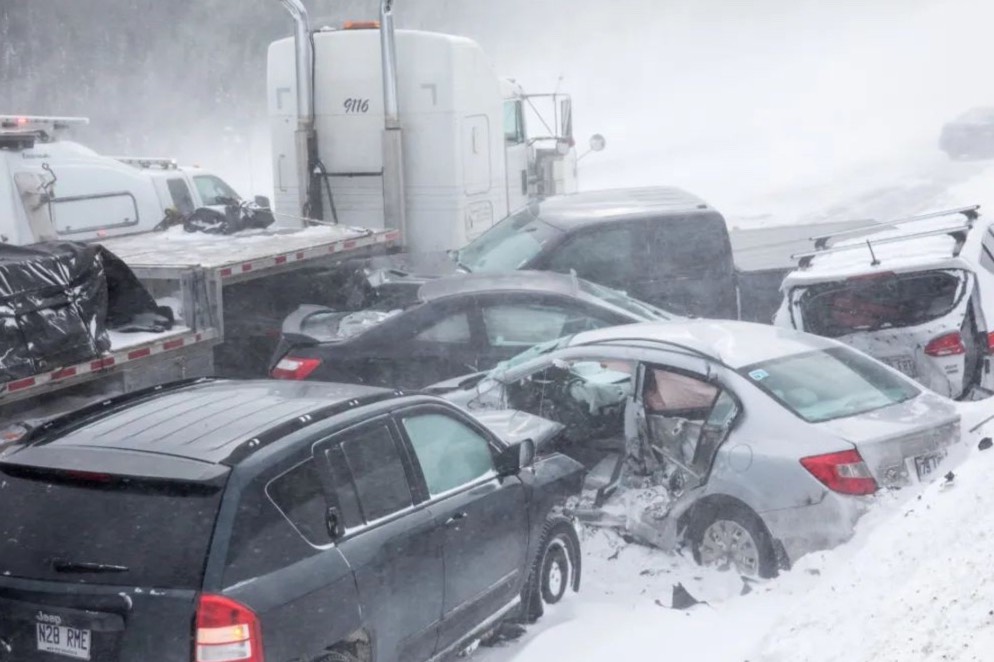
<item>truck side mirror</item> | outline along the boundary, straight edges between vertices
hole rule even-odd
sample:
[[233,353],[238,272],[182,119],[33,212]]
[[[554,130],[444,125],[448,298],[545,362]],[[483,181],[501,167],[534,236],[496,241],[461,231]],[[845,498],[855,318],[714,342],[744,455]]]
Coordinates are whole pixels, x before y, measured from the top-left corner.
[[257,195],[254,199],[255,204],[260,207],[266,209],[271,208],[271,204],[270,200],[267,196]]
[[603,151],[606,147],[606,140],[604,136],[600,134],[595,134],[590,138],[589,145],[591,152],[598,152]]

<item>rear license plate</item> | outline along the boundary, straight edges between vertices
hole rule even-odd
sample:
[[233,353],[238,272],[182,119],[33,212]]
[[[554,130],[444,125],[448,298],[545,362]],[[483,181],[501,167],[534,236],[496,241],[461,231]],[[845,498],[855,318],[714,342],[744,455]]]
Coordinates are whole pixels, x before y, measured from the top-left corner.
[[87,629],[81,629],[46,623],[36,623],[37,643],[38,650],[77,659],[90,660],[91,631]]
[[907,357],[889,357],[882,359],[884,363],[910,377],[917,378],[917,366],[913,358]]
[[926,479],[934,473],[946,456],[944,452],[935,453],[918,456],[913,459],[915,468],[919,481]]

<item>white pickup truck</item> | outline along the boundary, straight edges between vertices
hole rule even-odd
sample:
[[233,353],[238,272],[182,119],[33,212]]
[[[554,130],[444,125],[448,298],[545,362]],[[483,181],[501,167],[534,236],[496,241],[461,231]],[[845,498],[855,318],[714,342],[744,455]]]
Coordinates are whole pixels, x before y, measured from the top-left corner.
[[[218,175],[196,167],[184,167],[167,158],[115,157],[102,155],[78,143],[63,138],[69,128],[89,122],[85,118],[0,115],[0,242],[20,245],[49,240],[89,240],[150,231],[165,219],[169,210],[186,215],[201,207],[218,206],[229,200],[241,200],[240,195]],[[268,206],[268,200],[258,199],[262,206]]]

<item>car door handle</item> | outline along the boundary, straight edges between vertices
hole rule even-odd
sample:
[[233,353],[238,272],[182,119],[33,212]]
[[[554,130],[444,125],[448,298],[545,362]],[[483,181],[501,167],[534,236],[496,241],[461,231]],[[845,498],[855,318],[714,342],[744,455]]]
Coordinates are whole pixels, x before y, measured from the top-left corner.
[[452,526],[460,523],[465,520],[469,515],[465,512],[459,512],[454,514],[447,519],[445,523],[446,526]]

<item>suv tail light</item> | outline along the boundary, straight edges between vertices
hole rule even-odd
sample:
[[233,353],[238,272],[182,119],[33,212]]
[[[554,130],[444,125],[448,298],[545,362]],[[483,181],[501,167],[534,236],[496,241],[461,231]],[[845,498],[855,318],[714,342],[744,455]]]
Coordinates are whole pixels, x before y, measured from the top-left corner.
[[959,355],[965,354],[966,350],[961,334],[958,332],[954,332],[936,338],[929,342],[926,346],[924,350],[927,355],[935,357],[941,357]]
[[280,360],[271,372],[271,377],[275,379],[294,380],[305,380],[321,364],[322,360],[313,358],[296,358],[287,356]]
[[799,461],[813,476],[830,489],[839,493],[851,495],[866,495],[875,493],[879,487],[857,449],[840,452],[803,458]]
[[257,616],[251,609],[229,598],[211,594],[202,594],[198,601],[196,617],[196,638],[194,662],[232,662],[236,661],[257,662],[264,662],[261,635],[261,627]]
[[989,354],[994,354],[994,332],[992,332],[987,334],[987,349]]

